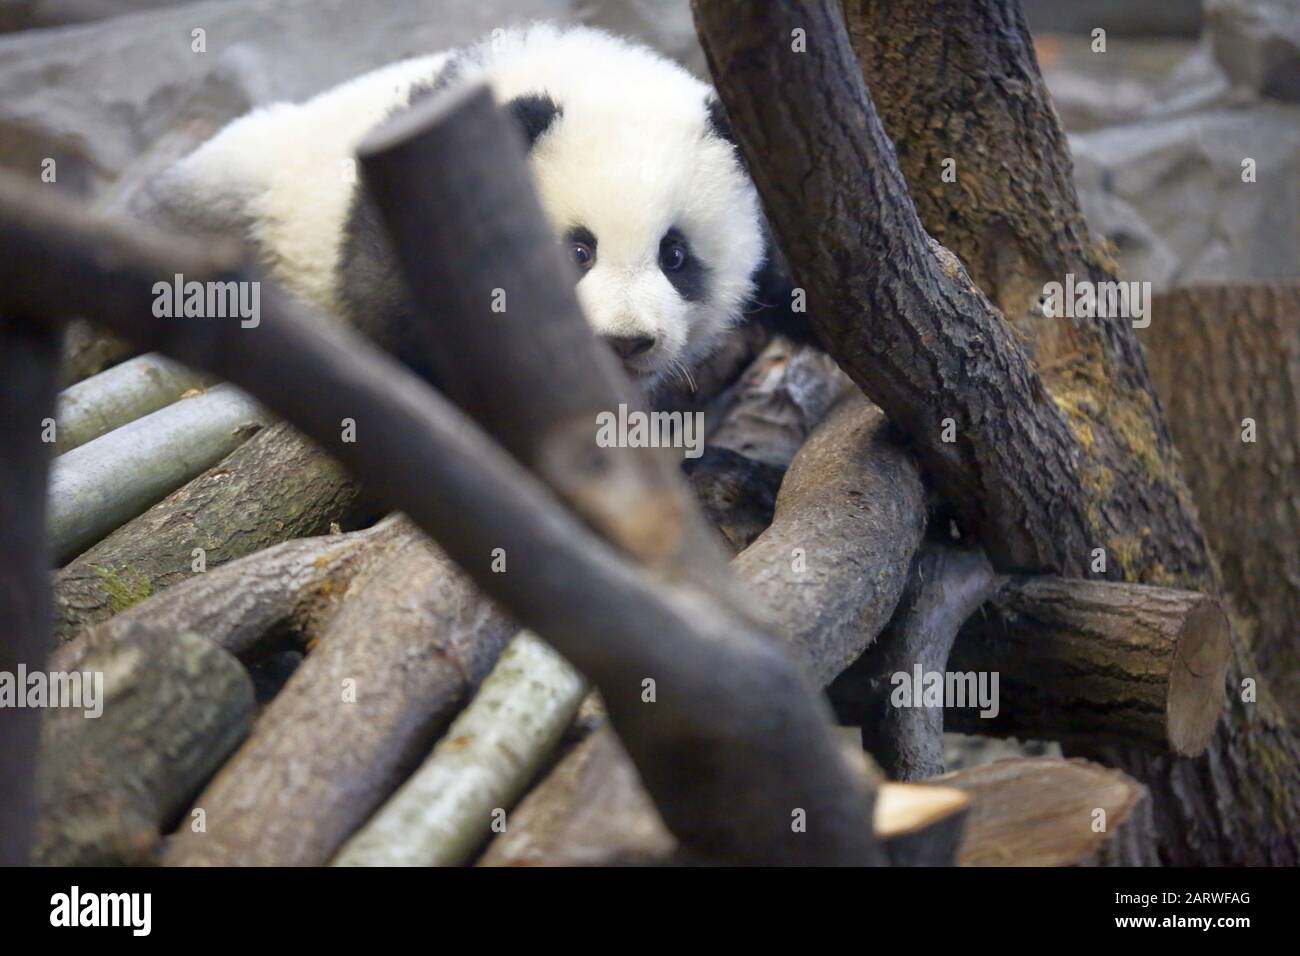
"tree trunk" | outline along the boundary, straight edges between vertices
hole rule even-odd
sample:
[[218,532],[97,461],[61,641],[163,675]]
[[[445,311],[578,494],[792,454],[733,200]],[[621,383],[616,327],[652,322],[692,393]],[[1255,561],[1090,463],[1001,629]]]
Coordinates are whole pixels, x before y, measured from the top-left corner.
[[1156,298],[1154,323],[1140,334],[1203,524],[1214,549],[1232,607],[1266,679],[1261,686],[1286,712],[1292,728],[1300,724],[1300,504],[1300,284],[1184,288]]

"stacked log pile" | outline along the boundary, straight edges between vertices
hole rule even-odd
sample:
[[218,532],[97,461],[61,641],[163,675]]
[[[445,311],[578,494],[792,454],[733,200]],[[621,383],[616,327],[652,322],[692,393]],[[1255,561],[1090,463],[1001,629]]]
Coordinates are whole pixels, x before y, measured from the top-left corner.
[[[1230,383],[1256,375],[1294,405],[1297,289],[1174,295],[1157,307],[1197,325],[1155,325],[1142,343],[1124,319],[1046,319],[1036,291],[1066,271],[1105,282],[1114,268],[1077,208],[1068,149],[1039,76],[1019,4],[912,2],[901,15],[878,0],[694,0],[699,40],[824,351],[757,336],[718,356],[681,405],[709,409],[709,453],[688,467],[660,449],[595,447],[591,429],[600,411],[646,404],[587,328],[513,131],[482,87],[427,101],[375,132],[360,150],[361,169],[425,319],[404,345],[437,372],[441,393],[355,335],[321,322],[263,278],[238,245],[140,227],[111,202],[94,205],[0,174],[0,412],[13,434],[0,473],[0,671],[101,672],[104,714],[0,710],[1,862],[128,864],[486,865],[726,863],[964,865],[1300,861],[1298,744],[1270,694],[1295,672],[1283,625],[1293,595],[1261,597],[1260,578],[1297,571],[1295,549],[1258,547],[1266,502],[1294,527],[1290,485],[1236,481],[1236,424],[1197,429],[1208,404],[1232,422],[1254,409]],[[197,281],[261,282],[261,321],[155,318],[153,283],[178,273]],[[1060,740],[1080,757],[1015,760],[944,774],[943,730]],[[57,392],[73,318],[111,334],[122,362]],[[996,678],[987,707],[898,702],[899,676]],[[1175,359],[1191,340],[1217,361],[1215,392],[1190,391]],[[1269,421],[1259,441],[1294,465],[1294,429]],[[962,69],[890,71],[890,59],[918,51]],[[1240,345],[1216,351],[1212,314],[1240,321]],[[962,157],[956,186],[940,178],[943,155]],[[929,121],[967,103],[961,125]],[[1270,323],[1270,338],[1253,341],[1248,319]],[[795,32],[816,56],[791,55]]]

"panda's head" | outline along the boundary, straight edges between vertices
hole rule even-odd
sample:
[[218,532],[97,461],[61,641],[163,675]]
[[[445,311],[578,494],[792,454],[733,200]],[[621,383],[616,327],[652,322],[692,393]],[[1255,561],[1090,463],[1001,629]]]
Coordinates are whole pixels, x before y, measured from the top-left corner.
[[[649,390],[687,372],[689,366],[712,350],[741,314],[752,291],[754,275],[763,259],[763,234],[757,196],[728,132],[721,108],[710,89],[673,64],[645,50],[615,41],[617,55],[576,57],[557,83],[515,93],[506,102],[528,139],[531,166],[543,205],[578,275],[577,295],[596,334],[615,351],[630,374]],[[598,33],[597,45],[614,40]]]

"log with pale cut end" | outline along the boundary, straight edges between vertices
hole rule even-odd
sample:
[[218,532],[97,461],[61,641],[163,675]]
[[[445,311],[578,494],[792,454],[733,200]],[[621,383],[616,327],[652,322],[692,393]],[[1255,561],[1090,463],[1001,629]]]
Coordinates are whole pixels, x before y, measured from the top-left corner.
[[949,728],[969,733],[1095,743],[1108,741],[1194,756],[1208,745],[1225,702],[1224,682],[1230,654],[1230,625],[1217,599],[1197,592],[1144,586],[1043,577],[1014,579],[970,619],[960,634],[949,661],[949,672],[993,672],[998,674],[1000,701],[997,716],[982,719],[979,708],[948,708],[944,717]]
[[[50,670],[102,675],[102,715],[91,720],[82,709],[51,709],[44,723],[38,779],[39,811],[33,861],[45,865],[138,865],[154,861],[162,828],[174,821],[195,792],[253,726],[254,694],[248,674],[232,655],[200,636],[147,622],[134,622],[130,628],[94,636],[63,649],[50,660]],[[180,824],[187,828],[197,822],[186,816]]]
[[413,527],[404,523],[403,532],[347,582],[344,598],[316,633],[318,642],[260,717],[254,733],[193,802],[207,813],[206,832],[181,831],[171,840],[163,860],[168,865],[321,865],[331,859],[346,839],[391,795],[433,744],[518,628]]
[[873,822],[877,836],[883,841],[893,866],[946,866],[955,864],[972,800],[970,796],[954,788],[935,785],[888,782],[880,785]]
[[209,573],[231,561],[292,539],[324,534],[336,523],[345,531],[355,527],[368,512],[357,485],[330,456],[285,423],[276,423],[258,433],[214,466],[103,539],[54,574],[53,589],[56,636],[70,639],[79,629],[108,618],[158,592]]
[[56,561],[71,558],[224,457],[269,421],[266,411],[235,387],[221,384],[200,395],[159,410],[59,457],[52,466],[49,496],[49,536]]
[[964,866],[1040,866],[1157,864],[1150,850],[1153,825],[1151,800],[1144,786],[1122,772],[1079,759],[1041,758],[1011,758],[935,778],[933,783],[965,792],[973,799],[956,862]]
[[[597,731],[572,750],[511,814],[506,830],[493,841],[478,863],[485,866],[586,866],[709,862],[685,853],[662,822],[617,737],[607,727]],[[872,824],[893,865],[949,865],[953,862],[971,799],[966,793],[944,786],[883,783],[870,759],[854,746],[843,755],[858,774],[878,788]]]
[[211,383],[211,377],[191,370],[154,352],[131,359],[69,387],[60,394],[57,408],[56,453],[63,454],[98,437],[174,402],[190,389],[201,388]]
[[565,660],[531,632],[523,631],[514,638],[467,708],[457,718],[427,760],[378,812],[347,842],[334,861],[337,866],[449,866],[465,863],[489,836],[503,811],[512,807],[556,745],[589,690],[589,684]]

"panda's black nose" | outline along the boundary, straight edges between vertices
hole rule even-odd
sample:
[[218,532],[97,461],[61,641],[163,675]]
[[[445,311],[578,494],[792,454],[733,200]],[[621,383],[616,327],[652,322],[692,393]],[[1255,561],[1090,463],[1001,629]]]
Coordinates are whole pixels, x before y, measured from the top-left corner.
[[651,349],[656,344],[656,338],[649,336],[603,336],[603,339],[621,359],[627,360],[643,354]]

